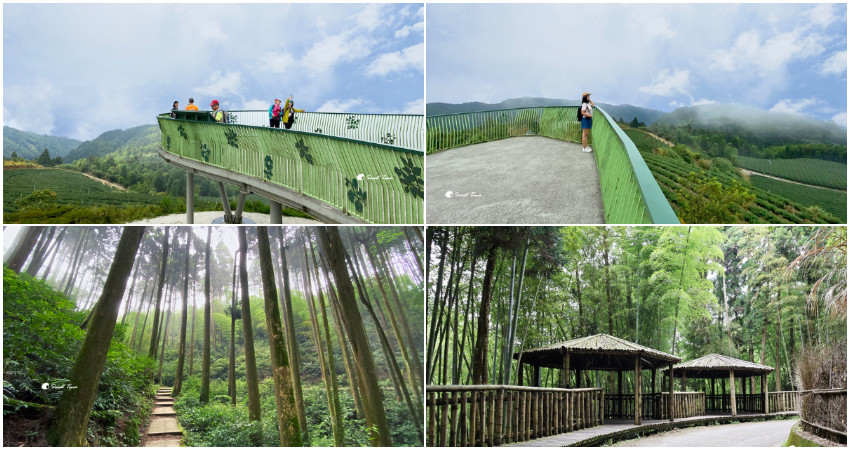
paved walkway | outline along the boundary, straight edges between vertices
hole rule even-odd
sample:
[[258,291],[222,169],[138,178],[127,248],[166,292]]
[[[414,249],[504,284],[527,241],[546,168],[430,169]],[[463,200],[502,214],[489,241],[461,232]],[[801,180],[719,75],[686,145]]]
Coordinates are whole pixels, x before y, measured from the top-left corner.
[[781,447],[788,439],[792,426],[800,420],[778,420],[761,422],[699,427],[677,430],[647,437],[624,442],[615,446],[632,447]]
[[180,447],[183,433],[176,418],[176,413],[173,407],[174,400],[171,396],[172,387],[161,387],[157,392],[150,425],[146,433],[147,438],[144,447]]
[[[725,421],[746,422],[756,420],[769,419],[796,413],[751,414],[740,414],[733,419],[730,414],[707,415],[678,419],[673,424],[668,420],[644,419],[639,426],[634,425],[633,419],[606,419],[603,425],[522,442],[506,444],[504,446],[525,447],[548,447],[589,446],[600,445],[611,439],[615,440],[630,439],[644,433],[682,426],[701,425],[718,421]],[[693,446],[706,446],[714,437],[695,439]],[[716,436],[720,434],[717,428],[712,427]],[[750,423],[742,423],[739,425],[750,426],[755,425]],[[785,438],[787,439],[790,426],[788,424]],[[722,425],[725,433],[727,425]],[[738,446],[738,444],[725,444],[731,446]],[[748,444],[753,446],[758,444]]]
[[537,136],[511,138],[442,151],[426,157],[426,179],[427,223],[433,224],[604,224],[602,201],[594,153],[582,153],[580,145]]

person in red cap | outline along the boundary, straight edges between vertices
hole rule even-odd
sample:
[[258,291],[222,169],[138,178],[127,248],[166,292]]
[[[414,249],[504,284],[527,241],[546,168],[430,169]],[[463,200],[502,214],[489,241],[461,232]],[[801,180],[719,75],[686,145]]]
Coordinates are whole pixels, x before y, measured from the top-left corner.
[[281,118],[281,114],[282,112],[280,104],[281,100],[276,98],[273,105],[269,109],[269,119],[270,127],[280,128]]
[[216,122],[225,123],[227,122],[226,115],[223,110],[220,109],[218,100],[213,100],[210,104],[213,111],[211,113]]

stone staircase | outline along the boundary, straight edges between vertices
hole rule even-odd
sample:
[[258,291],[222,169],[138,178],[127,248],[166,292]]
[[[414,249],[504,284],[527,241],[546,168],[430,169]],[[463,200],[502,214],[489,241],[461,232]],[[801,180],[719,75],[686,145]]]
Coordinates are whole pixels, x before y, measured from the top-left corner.
[[176,418],[176,413],[173,408],[174,400],[171,396],[172,387],[160,387],[156,395],[154,406],[152,414],[152,419],[146,434],[148,438],[144,446],[147,447],[180,447],[183,433]]

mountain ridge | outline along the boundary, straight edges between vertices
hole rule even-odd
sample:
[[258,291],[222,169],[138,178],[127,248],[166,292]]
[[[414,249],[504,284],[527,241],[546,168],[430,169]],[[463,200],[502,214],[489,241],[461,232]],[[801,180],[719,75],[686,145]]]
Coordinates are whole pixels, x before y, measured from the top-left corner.
[[52,158],[58,156],[65,158],[65,156],[79,146],[82,142],[74,139],[20,130],[3,125],[3,158],[11,158],[13,151],[19,157],[25,159],[33,159],[37,157],[47,148]]

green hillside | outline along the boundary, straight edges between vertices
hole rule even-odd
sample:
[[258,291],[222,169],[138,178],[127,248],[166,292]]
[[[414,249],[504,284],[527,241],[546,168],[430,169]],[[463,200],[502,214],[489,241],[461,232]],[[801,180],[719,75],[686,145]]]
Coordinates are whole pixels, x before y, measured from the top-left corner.
[[[479,102],[470,102],[459,104],[454,104],[434,102],[426,104],[426,115],[430,116],[471,112],[533,107],[560,106],[574,106],[579,104],[579,99],[556,99],[529,97],[522,97],[505,100],[499,103],[492,104]],[[613,117],[622,118],[627,121],[636,117],[639,121],[650,125],[666,113],[663,112],[631,105],[615,105],[598,103],[597,106],[601,107]]]
[[114,130],[103,133],[94,140],[84,142],[62,159],[66,162],[71,162],[92,156],[105,156],[123,147],[132,146],[138,148],[147,148],[151,150],[155,150],[159,143],[160,135],[159,128],[155,125],[145,125],[123,130]]
[[60,156],[64,158],[70,152],[79,146],[81,142],[76,140],[67,138],[47,135],[42,135],[30,132],[18,130],[4,125],[3,130],[3,154],[4,158],[10,158],[13,152],[22,159],[33,159],[38,157],[46,147],[52,157]]
[[739,156],[736,161],[738,166],[749,170],[803,183],[832,188],[846,190],[847,186],[847,164],[808,158],[780,159],[768,159]]
[[740,177],[730,161],[724,158],[709,158],[680,144],[670,148],[663,145],[656,139],[645,133],[637,130],[627,129],[626,133],[636,145],[652,173],[680,220],[686,223],[841,223],[839,219],[825,211],[836,211],[833,197],[824,197],[822,202],[817,195],[811,203],[801,203],[773,191],[748,182]]
[[752,185],[760,189],[774,193],[787,198],[792,201],[807,206],[817,206],[837,217],[842,222],[846,221],[847,213],[847,196],[845,192],[805,186],[797,184],[773,179],[756,175],[752,175],[750,178]]

